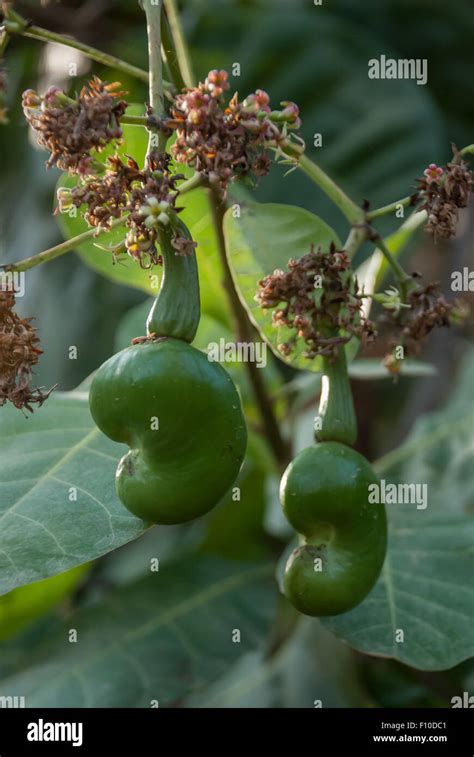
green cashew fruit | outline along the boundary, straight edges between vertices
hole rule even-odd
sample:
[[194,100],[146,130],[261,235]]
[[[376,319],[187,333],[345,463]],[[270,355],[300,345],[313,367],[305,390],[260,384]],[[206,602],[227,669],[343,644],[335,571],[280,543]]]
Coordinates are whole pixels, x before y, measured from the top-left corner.
[[281,481],[280,496],[283,510],[289,522],[302,537],[302,543],[290,556],[285,568],[284,589],[286,596],[299,611],[310,616],[331,616],[346,612],[361,602],[373,587],[380,573],[385,558],[387,539],[387,526],[384,505],[368,503],[369,486],[378,480],[369,463],[364,457],[343,443],[332,441],[323,441],[302,451],[288,466]]
[[[247,433],[239,396],[231,378],[220,365],[209,361],[206,355],[189,344],[194,337],[199,320],[199,290],[195,256],[177,256],[171,244],[172,230],[160,231],[160,247],[164,262],[164,274],[160,291],[147,322],[148,336],[110,358],[99,368],[92,381],[89,400],[91,413],[98,427],[109,437],[130,447],[119,463],[116,475],[116,490],[123,504],[136,516],[150,523],[179,524],[201,516],[213,508],[229,489],[239,473],[246,449]],[[184,225],[179,224],[179,233],[188,233]]]

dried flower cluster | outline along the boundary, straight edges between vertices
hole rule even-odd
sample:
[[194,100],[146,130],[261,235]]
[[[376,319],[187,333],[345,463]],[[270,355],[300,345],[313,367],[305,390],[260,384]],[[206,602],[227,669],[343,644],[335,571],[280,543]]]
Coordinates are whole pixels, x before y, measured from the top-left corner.
[[459,209],[464,208],[468,205],[472,187],[472,172],[453,146],[454,154],[453,160],[443,168],[432,163],[424,172],[424,177],[418,180],[420,193],[423,203],[420,209],[426,209],[428,216],[428,221],[426,225],[426,231],[435,237],[449,238],[455,235],[459,213]]
[[350,265],[350,260],[344,251],[338,251],[333,244],[327,254],[312,247],[310,252],[297,260],[289,259],[287,271],[277,270],[260,281],[256,299],[263,309],[276,308],[272,317],[273,326],[286,326],[294,332],[289,340],[279,345],[280,352],[288,356],[295,348],[298,338],[303,339],[307,346],[303,356],[310,358],[320,355],[336,358],[338,345],[348,342],[353,335],[366,341],[374,337],[373,324],[364,318],[362,310],[362,299],[358,292],[357,282]]
[[404,316],[405,320],[402,334],[404,344],[408,353],[414,355],[418,354],[426,337],[435,327],[450,326],[449,315],[453,306],[447,302],[437,282],[433,282],[411,291],[408,295],[408,304],[410,308],[405,311]]
[[[404,356],[418,356],[427,337],[434,328],[450,326],[456,309],[454,305],[447,302],[440,289],[438,282],[433,282],[423,286],[417,286],[409,291],[406,304],[403,310],[391,312],[391,320],[395,319],[396,331],[390,341],[393,348],[402,346],[404,350]],[[399,374],[401,366],[401,361],[397,359],[393,350],[384,358],[384,364],[391,373]]]
[[128,103],[121,99],[122,93],[118,91],[119,83],[106,84],[95,76],[81,91],[75,100],[68,97],[57,87],[50,87],[43,97],[31,89],[24,92],[22,102],[24,114],[29,123],[36,133],[39,144],[50,152],[50,157],[47,162],[48,167],[55,165],[62,170],[84,176],[92,172],[93,158],[90,153],[94,149],[99,152],[110,142],[121,138],[120,118],[124,113]]
[[191,166],[224,194],[230,180],[235,177],[251,174],[258,177],[268,173],[270,167],[269,148],[280,148],[288,143],[288,131],[300,128],[299,108],[292,102],[281,103],[283,110],[271,111],[269,94],[260,89],[240,103],[236,93],[225,106],[224,93],[229,88],[227,71],[212,70],[204,82],[177,95],[172,106],[170,117],[165,123],[170,128],[176,130],[177,136],[171,152],[177,161]]
[[[59,209],[65,213],[73,206],[79,208],[85,205],[84,218],[91,226],[105,228],[110,227],[112,220],[124,216],[128,232],[122,247],[129,255],[138,261],[142,267],[147,268],[162,261],[158,253],[157,241],[159,228],[172,224],[177,212],[176,201],[178,193],[176,182],[184,178],[181,174],[171,175],[170,170],[170,155],[155,152],[148,157],[146,169],[140,169],[137,163],[129,158],[125,164],[119,156],[110,157],[102,175],[90,178],[72,189],[61,188],[58,192]],[[191,253],[197,245],[177,232],[174,236],[172,243],[178,254],[186,255]]]
[[20,409],[25,408],[31,412],[33,411],[32,404],[37,404],[41,406],[51,393],[52,389],[46,392],[39,388],[31,388],[32,374],[32,368],[37,362],[42,351],[39,346],[39,339],[36,331],[31,325],[31,318],[21,319],[14,310],[15,302],[15,293],[11,291],[0,290],[0,406],[5,405],[7,401],[11,402],[15,407]]
[[140,181],[141,173],[137,164],[131,158],[125,164],[118,156],[108,157],[106,166],[101,176],[90,177],[71,189],[61,187],[58,191],[58,199],[60,212],[66,212],[73,206],[79,208],[85,204],[84,218],[89,225],[95,227],[108,228],[114,218],[120,217],[127,202],[127,195],[134,181]]

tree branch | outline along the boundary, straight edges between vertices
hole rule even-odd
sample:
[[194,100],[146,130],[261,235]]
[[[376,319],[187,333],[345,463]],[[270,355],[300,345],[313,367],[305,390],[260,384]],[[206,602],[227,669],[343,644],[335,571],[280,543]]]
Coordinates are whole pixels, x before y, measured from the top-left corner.
[[[159,119],[164,118],[166,114],[164,105],[163,92],[161,43],[161,18],[162,4],[161,0],[143,0],[143,7],[146,15],[147,25],[149,65],[149,98],[152,115]],[[154,135],[158,134],[158,151],[163,152],[166,146],[166,135],[156,127],[149,126],[150,133],[147,156],[151,154],[155,146]]]
[[[223,285],[227,294],[236,326],[237,338],[243,342],[252,342],[255,337],[254,329],[236,291],[227,257],[223,229],[223,218],[226,208],[217,191],[212,188],[209,192],[210,205],[217,237],[219,255],[223,268],[224,276]],[[290,458],[289,446],[283,438],[273,410],[272,402],[267,392],[261,371],[254,362],[248,360],[245,364],[254,395],[264,426],[265,435],[277,461],[282,467],[286,466]]]

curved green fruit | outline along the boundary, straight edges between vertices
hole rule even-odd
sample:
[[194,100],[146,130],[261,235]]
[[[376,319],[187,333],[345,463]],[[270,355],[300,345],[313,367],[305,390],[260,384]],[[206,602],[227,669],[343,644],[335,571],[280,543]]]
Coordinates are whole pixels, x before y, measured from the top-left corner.
[[373,587],[380,573],[386,553],[387,533],[386,515],[383,504],[369,504],[369,485],[379,482],[369,463],[363,456],[344,444],[328,441],[303,450],[290,464],[283,475],[280,490],[282,507],[289,522],[303,537],[303,542],[291,555],[285,568],[284,587],[286,596],[300,612],[313,616],[332,616],[348,611],[361,602]]
[[208,361],[206,355],[180,339],[166,337],[132,346],[113,356],[100,367],[93,379],[90,392],[90,410],[97,425],[110,439],[127,444],[130,448],[119,463],[116,479],[117,494],[132,513],[148,522],[164,524],[177,524],[199,517],[213,508],[231,486],[238,474],[245,453],[247,434],[239,396],[231,378],[220,365]]

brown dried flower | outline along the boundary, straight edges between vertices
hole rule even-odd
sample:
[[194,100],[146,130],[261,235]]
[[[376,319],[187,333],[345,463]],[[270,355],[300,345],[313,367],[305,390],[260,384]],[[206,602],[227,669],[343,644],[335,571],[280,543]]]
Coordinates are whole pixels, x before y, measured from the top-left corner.
[[235,93],[226,107],[223,96],[229,88],[227,71],[210,71],[204,82],[177,95],[171,109],[171,115],[164,124],[178,133],[171,152],[177,161],[193,167],[224,194],[230,181],[235,177],[253,174],[258,177],[267,174],[270,166],[269,149],[281,147],[288,142],[288,130],[300,128],[299,108],[293,103],[285,102],[281,111],[271,111],[269,95],[260,89],[240,103]]
[[424,177],[418,180],[420,193],[424,201],[420,209],[426,209],[428,216],[428,221],[426,225],[426,231],[435,237],[448,238],[455,236],[459,213],[459,209],[466,207],[469,201],[472,187],[472,172],[461,158],[457,149],[453,146],[454,157],[452,161],[442,168],[432,164],[424,171]]
[[[144,269],[161,262],[157,242],[159,229],[172,224],[180,209],[176,208],[176,199],[178,195],[177,182],[185,177],[181,174],[172,174],[170,170],[170,156],[165,153],[153,152],[147,159],[146,169],[140,169],[137,163],[129,157],[125,164],[118,155],[109,158],[102,175],[84,181],[73,189],[61,188],[58,192],[59,209],[63,212],[73,206],[80,208],[85,204],[84,219],[93,227],[109,228],[113,219],[123,216],[128,232],[121,249],[137,260]],[[197,245],[176,232],[172,242],[177,254],[189,256]]]
[[[438,282],[433,282],[424,286],[418,285],[411,289],[407,296],[407,308],[397,311],[386,312],[383,320],[396,324],[396,333],[390,338],[390,343],[393,348],[403,346],[405,356],[417,356],[420,352],[427,337],[434,328],[450,326],[453,319],[454,308],[453,304],[448,303],[441,291]],[[392,351],[385,357],[384,364],[391,373],[399,373],[401,362],[394,357]]]
[[158,232],[160,227],[169,226],[176,211],[175,203],[178,193],[176,182],[184,178],[181,174],[172,175],[170,171],[170,156],[165,153],[154,152],[148,157],[147,168],[141,175],[140,182],[136,182],[131,190],[125,210],[129,213],[127,219],[128,233],[126,243],[128,253],[143,265],[144,256],[149,261],[144,267],[160,262],[157,247]]
[[90,151],[94,149],[99,152],[111,141],[121,139],[120,119],[128,104],[120,98],[124,94],[116,90],[121,86],[118,82],[110,84],[103,83],[98,77],[94,77],[81,91],[75,100],[70,98],[57,87],[50,87],[43,98],[31,89],[23,93],[22,103],[25,116],[37,135],[38,144],[47,149],[51,154],[47,162],[48,167],[55,165],[62,170],[84,176],[93,173],[94,161]]
[[310,252],[297,260],[288,260],[288,271],[278,270],[260,281],[256,299],[263,309],[276,308],[271,320],[275,326],[285,326],[296,332],[288,341],[279,345],[280,353],[290,355],[296,345],[298,338],[303,339],[307,346],[304,356],[312,359],[318,355],[336,358],[338,345],[347,343],[353,335],[365,340],[373,339],[374,331],[372,323],[364,318],[362,310],[362,299],[358,292],[357,284],[348,256],[331,245],[329,252],[315,251],[313,245]]
[[411,291],[408,295],[408,303],[411,307],[405,311],[404,316],[405,320],[403,328],[403,342],[409,354],[418,354],[428,334],[435,328],[450,325],[449,316],[453,306],[446,301],[440,289],[438,282],[433,282]]
[[52,389],[44,393],[41,388],[31,388],[32,368],[37,362],[42,351],[39,346],[40,342],[36,330],[31,325],[31,318],[21,319],[14,310],[15,302],[15,293],[11,291],[0,290],[0,406],[5,405],[7,401],[11,402],[15,407],[20,409],[24,408],[33,413],[32,404],[42,405],[49,396]]
[[73,206],[79,208],[83,205],[88,206],[83,215],[89,226],[105,228],[110,227],[112,219],[121,217],[128,200],[128,194],[134,181],[141,182],[143,175],[136,162],[130,158],[126,164],[118,156],[108,157],[107,165],[102,175],[86,180],[73,188],[59,188],[58,193],[58,203],[60,212],[66,212]]

